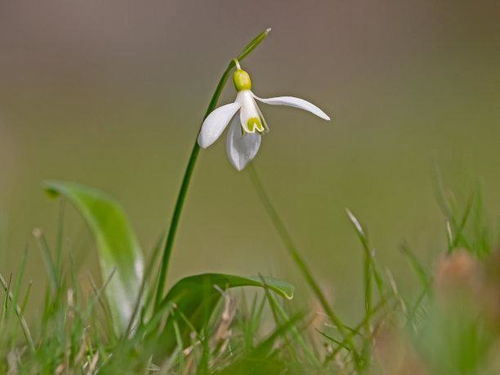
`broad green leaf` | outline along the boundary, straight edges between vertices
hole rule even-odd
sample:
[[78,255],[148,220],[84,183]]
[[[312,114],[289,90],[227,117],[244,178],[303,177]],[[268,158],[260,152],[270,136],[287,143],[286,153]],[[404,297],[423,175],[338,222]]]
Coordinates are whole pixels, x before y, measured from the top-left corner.
[[120,204],[112,198],[99,190],[74,183],[57,181],[49,181],[44,184],[47,192],[52,195],[61,195],[70,201],[85,219],[96,240],[101,269],[104,282],[108,282],[105,291],[110,306],[115,328],[117,334],[125,332],[137,303],[143,272],[143,256],[136,237]]
[[208,322],[222,295],[221,291],[231,288],[237,287],[252,286],[266,288],[287,299],[293,299],[294,287],[290,284],[283,281],[272,278],[256,277],[244,277],[226,274],[210,273],[188,276],[180,280],[172,287],[163,300],[160,307],[161,310],[167,306],[171,307],[172,312],[169,316],[162,338],[164,346],[167,350],[171,349],[174,344],[173,325],[175,321],[179,328],[183,338],[187,338],[192,331],[200,332]]

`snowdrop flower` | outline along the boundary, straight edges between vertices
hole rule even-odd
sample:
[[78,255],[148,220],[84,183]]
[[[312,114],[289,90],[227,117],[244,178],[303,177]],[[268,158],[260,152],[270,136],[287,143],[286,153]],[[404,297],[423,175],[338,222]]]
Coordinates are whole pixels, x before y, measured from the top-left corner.
[[[256,96],[251,90],[252,84],[249,74],[241,68],[239,62],[235,60],[236,68],[233,77],[233,82],[238,93],[234,102],[217,108],[207,116],[202,125],[198,140],[199,147],[206,148],[213,144],[221,135],[231,121],[231,124],[227,136],[227,155],[232,165],[240,172],[257,155],[261,142],[261,134],[268,132],[269,128],[260,110],[257,105],[256,100],[271,105],[284,105],[305,110],[325,120],[330,120],[329,116],[316,106],[303,99],[289,96],[284,96],[264,99]],[[234,116],[239,112],[239,116]]]

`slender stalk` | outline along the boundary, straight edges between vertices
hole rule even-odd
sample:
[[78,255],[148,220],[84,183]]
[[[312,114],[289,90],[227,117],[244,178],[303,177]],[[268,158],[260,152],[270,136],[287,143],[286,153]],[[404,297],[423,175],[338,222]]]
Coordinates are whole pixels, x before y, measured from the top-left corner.
[[[199,154],[200,148],[196,140],[195,140],[182,181],[175,205],[167,235],[162,257],[156,293],[155,304],[155,310],[157,309],[163,296],[169,263],[176,235],[178,226],[187,194],[191,179],[196,163]],[[231,72],[235,65],[235,61],[233,58],[229,63],[221,77],[209,104],[205,114],[204,119],[215,109],[223,89],[228,81]],[[267,36],[272,29],[268,28],[251,41],[243,50],[236,60],[242,60],[252,52]]]
[[255,168],[250,164],[247,168],[253,185],[263,205],[275,228],[285,247],[302,274],[318,299],[323,309],[337,329],[347,346],[353,354],[356,364],[360,357],[357,352],[352,338],[349,334],[345,325],[337,315],[329,304],[327,299],[302,256],[293,241],[291,236],[279,215],[273,205],[259,178]]

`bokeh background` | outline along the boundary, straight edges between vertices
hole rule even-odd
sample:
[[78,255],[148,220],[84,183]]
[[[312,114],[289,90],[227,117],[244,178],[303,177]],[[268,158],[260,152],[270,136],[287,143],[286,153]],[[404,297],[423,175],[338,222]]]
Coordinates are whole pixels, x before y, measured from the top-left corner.
[[[209,98],[227,62],[255,35],[270,25],[274,29],[268,39],[243,64],[253,76],[255,90],[259,96],[293,95],[309,99],[334,116],[328,124],[306,113],[282,107],[261,107],[272,130],[265,138],[255,164],[276,205],[318,278],[344,311],[353,315],[360,305],[361,248],[343,210],[348,206],[366,223],[380,259],[404,285],[411,285],[411,275],[398,249],[404,240],[428,265],[445,244],[444,220],[433,195],[432,166],[437,163],[454,189],[465,190],[481,185],[490,217],[494,224],[499,209],[500,87],[500,3],[496,1],[427,0],[419,1],[376,0],[332,1],[202,1],[198,0],[146,1],[16,1],[0,0],[0,173],[1,273],[15,275],[26,245],[29,253],[27,277],[33,280],[35,301],[45,281],[41,255],[30,235],[33,228],[40,227],[53,244],[59,205],[44,195],[40,183],[45,179],[71,180],[98,187],[114,195],[123,203],[146,251],[151,249],[169,222],[180,180]],[[226,160],[223,141],[200,155],[173,255],[170,282],[185,274],[208,271],[274,275],[297,282],[301,297],[301,281],[263,210],[245,172],[237,173]],[[97,276],[95,247],[81,219],[69,207],[66,211],[64,249],[75,254],[83,279],[88,278],[87,270]],[[228,84],[221,101],[231,101],[235,90]]]

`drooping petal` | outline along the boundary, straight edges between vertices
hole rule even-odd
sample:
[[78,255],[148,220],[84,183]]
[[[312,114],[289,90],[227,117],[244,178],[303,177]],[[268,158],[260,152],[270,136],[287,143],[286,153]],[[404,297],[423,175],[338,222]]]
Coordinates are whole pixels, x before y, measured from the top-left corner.
[[261,142],[261,135],[257,133],[248,133],[244,132],[237,118],[232,121],[227,137],[227,155],[232,165],[239,171],[243,170],[248,163],[255,157],[259,149]]
[[213,144],[220,136],[236,113],[240,108],[240,104],[237,102],[224,105],[216,109],[207,116],[203,123],[199,134],[198,141],[199,147],[206,148]]
[[281,105],[290,106],[296,108],[302,109],[312,113],[317,116],[325,120],[330,120],[330,117],[319,108],[313,104],[303,99],[298,98],[289,96],[285,96],[270,98],[260,98],[254,95],[254,98],[264,103],[272,105]]
[[263,123],[263,119],[258,108],[253,95],[250,90],[243,90],[238,93],[237,97],[236,102],[240,103],[241,108],[240,113],[240,117],[241,125],[246,133],[254,133],[257,131],[261,132],[265,130],[265,126]]

